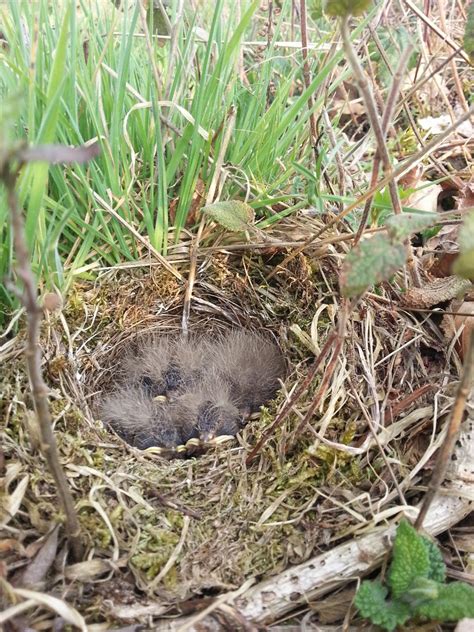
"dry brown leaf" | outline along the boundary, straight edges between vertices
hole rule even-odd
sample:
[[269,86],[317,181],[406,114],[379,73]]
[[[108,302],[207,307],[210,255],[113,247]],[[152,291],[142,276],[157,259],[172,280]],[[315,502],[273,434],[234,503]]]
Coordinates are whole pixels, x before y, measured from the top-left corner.
[[473,181],[466,183],[464,187],[459,191],[458,200],[458,209],[464,211],[468,209],[474,208],[474,179]]
[[59,525],[56,525],[47,537],[42,543],[41,547],[37,554],[27,567],[21,573],[15,583],[23,587],[36,589],[40,587],[49,570],[54,562],[57,553]]
[[401,302],[405,307],[417,309],[425,309],[446,301],[451,300],[465,293],[471,286],[471,282],[456,276],[452,276],[442,279],[436,279],[421,288],[412,288],[405,293],[401,298]]

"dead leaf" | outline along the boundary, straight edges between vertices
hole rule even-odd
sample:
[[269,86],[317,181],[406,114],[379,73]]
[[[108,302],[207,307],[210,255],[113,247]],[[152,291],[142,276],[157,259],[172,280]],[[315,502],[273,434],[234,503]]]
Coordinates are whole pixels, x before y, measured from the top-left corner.
[[404,202],[404,206],[408,206],[412,208],[434,213],[438,211],[438,202],[439,196],[442,191],[442,186],[435,184],[420,181],[417,190],[410,194]]
[[47,537],[43,540],[41,548],[33,559],[13,583],[23,587],[36,589],[40,588],[56,557],[58,544],[58,537],[59,525],[56,525]]
[[471,282],[456,276],[451,276],[444,279],[437,279],[426,284],[421,288],[412,288],[405,293],[401,298],[401,303],[408,308],[421,309],[425,309],[446,301],[454,299],[460,295],[464,295],[467,290],[471,288]]
[[451,342],[454,336],[458,337],[457,348],[461,359],[464,359],[466,351],[467,352],[472,331],[474,328],[474,301],[464,301],[460,303],[458,302],[453,303],[450,311],[457,312],[457,315],[447,314],[444,316],[441,324],[442,329],[447,341]]

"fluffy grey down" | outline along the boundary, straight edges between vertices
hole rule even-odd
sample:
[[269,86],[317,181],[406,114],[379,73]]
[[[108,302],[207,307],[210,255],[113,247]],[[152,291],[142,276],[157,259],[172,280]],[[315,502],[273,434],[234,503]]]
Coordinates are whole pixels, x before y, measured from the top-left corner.
[[128,354],[119,370],[116,387],[100,403],[99,410],[101,419],[129,444],[140,449],[152,447],[171,448],[185,444],[189,439],[196,438],[206,443],[221,435],[235,435],[246,423],[250,415],[274,397],[279,387],[279,380],[285,377],[285,361],[277,345],[263,335],[243,330],[232,330],[219,337],[196,337],[188,339],[166,337],[146,339],[133,353]]

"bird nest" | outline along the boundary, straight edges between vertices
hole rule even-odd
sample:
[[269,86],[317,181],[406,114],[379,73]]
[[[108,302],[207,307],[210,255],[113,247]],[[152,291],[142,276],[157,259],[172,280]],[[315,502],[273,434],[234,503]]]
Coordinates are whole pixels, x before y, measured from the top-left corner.
[[[238,612],[246,612],[245,592],[253,583],[267,585],[267,599],[272,602],[272,581],[292,569],[294,589],[273,596],[285,606],[274,611],[274,619],[286,611],[308,610],[307,597],[298,586],[298,569],[365,534],[377,532],[409,505],[415,505],[439,439],[439,426],[451,403],[458,370],[454,353],[448,354],[437,328],[399,307],[395,290],[388,285],[377,295],[367,295],[349,318],[346,341],[323,399],[307,424],[301,424],[324,377],[324,365],[252,459],[247,458],[312,365],[329,333],[335,329],[339,307],[335,250],[317,262],[314,255],[298,255],[276,271],[284,256],[273,252],[208,252],[194,288],[189,326],[191,332],[221,332],[238,326],[271,333],[278,341],[291,370],[279,394],[236,437],[189,458],[166,458],[130,447],[97,420],[95,404],[112,383],[120,360],[134,341],[145,334],[156,336],[180,333],[184,295],[183,283],[157,264],[105,272],[95,284],[77,283],[61,313],[48,314],[42,326],[43,364],[60,456],[73,494],[87,550],[85,561],[66,565],[57,525],[62,519],[54,484],[40,452],[22,356],[23,332],[3,345],[2,379],[4,427],[1,435],[7,467],[4,471],[8,513],[1,518],[10,543],[6,548],[10,585],[32,587],[37,595],[56,596],[89,624],[161,621],[222,606],[225,615],[223,595],[232,595],[234,629],[238,629]],[[56,607],[39,600],[27,619],[47,630]],[[50,563],[38,576],[37,551],[49,553]],[[272,620],[267,612],[255,615],[256,621]],[[358,560],[361,552],[350,552]]]

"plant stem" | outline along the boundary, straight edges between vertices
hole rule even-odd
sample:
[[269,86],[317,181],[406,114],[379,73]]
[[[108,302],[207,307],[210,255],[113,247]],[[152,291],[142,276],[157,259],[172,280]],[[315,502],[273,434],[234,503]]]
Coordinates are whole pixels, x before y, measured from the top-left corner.
[[41,352],[39,344],[39,338],[42,310],[38,304],[36,286],[33,273],[29,261],[29,255],[26,243],[23,219],[15,189],[17,173],[11,172],[8,159],[4,164],[0,176],[4,183],[7,191],[7,200],[11,218],[14,246],[17,259],[16,271],[23,284],[23,291],[21,299],[26,311],[27,319],[27,340],[25,350],[27,368],[33,399],[41,436],[41,449],[45,457],[56,484],[58,493],[65,516],[65,524],[67,536],[70,543],[73,556],[75,560],[80,560],[82,556],[82,544],[80,538],[80,526],[66,476],[60,462],[56,441],[52,429],[52,424],[48,401],[48,389],[42,377],[41,360]]
[[[343,42],[343,47],[352,69],[366,108],[366,113],[375,136],[379,155],[383,166],[384,172],[388,177],[392,172],[392,166],[389,153],[385,141],[385,135],[382,127],[382,123],[376,108],[375,100],[363,69],[356,54],[351,42],[349,28],[349,17],[344,17],[341,21],[341,34]],[[392,178],[388,183],[393,209],[395,214],[401,214],[402,209],[397,187],[395,182]]]

